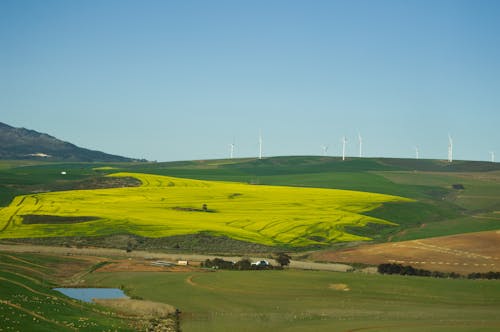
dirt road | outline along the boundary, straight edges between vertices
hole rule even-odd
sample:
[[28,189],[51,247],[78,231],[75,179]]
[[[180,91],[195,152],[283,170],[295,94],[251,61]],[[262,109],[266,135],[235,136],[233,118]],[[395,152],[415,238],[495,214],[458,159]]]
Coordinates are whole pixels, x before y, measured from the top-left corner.
[[[128,254],[125,250],[102,248],[74,248],[50,246],[26,245],[10,245],[0,244],[0,251],[15,252],[30,252],[46,254],[50,254],[72,256],[87,256],[110,257],[118,259],[129,258],[151,260],[160,260],[174,262],[180,260],[184,260],[196,262],[201,262],[207,259],[211,259],[222,256],[175,253],[176,254],[165,253],[159,253],[143,251],[133,251]],[[292,260],[290,264],[290,268],[299,269],[345,272],[351,269],[351,266],[346,264],[326,263],[317,263],[305,261],[300,261]],[[272,264],[278,265],[275,261],[266,257],[249,257],[251,261],[267,260]],[[223,259],[233,261],[241,260],[242,256],[224,256]]]

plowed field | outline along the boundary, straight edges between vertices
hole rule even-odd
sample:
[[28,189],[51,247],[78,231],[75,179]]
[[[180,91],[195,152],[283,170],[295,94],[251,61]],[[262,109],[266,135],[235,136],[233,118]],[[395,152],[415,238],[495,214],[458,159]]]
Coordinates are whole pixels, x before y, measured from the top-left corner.
[[489,231],[448,236],[399,242],[369,245],[363,245],[355,248],[351,248],[338,251],[323,251],[312,254],[312,258],[319,261],[376,264],[392,262],[435,271],[466,273],[477,272],[500,271],[500,231]]

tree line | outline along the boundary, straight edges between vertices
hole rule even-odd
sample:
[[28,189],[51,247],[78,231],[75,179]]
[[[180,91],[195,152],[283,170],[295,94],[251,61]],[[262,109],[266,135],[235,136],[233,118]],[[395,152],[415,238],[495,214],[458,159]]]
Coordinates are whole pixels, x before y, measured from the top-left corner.
[[279,265],[280,266],[274,266],[270,264],[266,261],[261,261],[257,263],[252,263],[248,258],[244,258],[236,262],[228,261],[221,258],[207,259],[203,262],[201,264],[202,267],[217,269],[234,270],[264,270],[283,269],[284,267],[289,265],[291,258],[288,254],[284,253],[278,253],[274,258]]
[[378,265],[378,272],[382,274],[394,274],[415,276],[419,276],[441,278],[453,278],[453,279],[466,277],[469,279],[500,279],[500,272],[474,273],[464,276],[455,272],[448,272],[432,271],[424,269],[419,269],[408,265],[404,265],[395,263],[385,263]]
[[476,273],[471,273],[468,275],[468,279],[500,279],[500,272],[496,272],[490,271],[491,272],[482,273],[474,272]]
[[216,269],[233,270],[271,270],[276,268],[271,265],[252,265],[252,262],[248,259],[244,258],[236,262],[231,261],[227,261],[221,258],[215,258],[211,260],[207,259],[201,263],[201,267]]

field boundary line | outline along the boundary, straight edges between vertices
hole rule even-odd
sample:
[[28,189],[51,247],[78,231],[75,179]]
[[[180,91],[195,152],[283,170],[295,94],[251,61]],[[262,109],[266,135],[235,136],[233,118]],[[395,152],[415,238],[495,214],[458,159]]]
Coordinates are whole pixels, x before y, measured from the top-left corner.
[[12,267],[32,272],[48,279],[50,279],[50,276],[47,274],[43,272],[27,267],[19,265],[2,262],[0,262],[0,265],[3,265]]
[[43,285],[43,282],[41,281],[26,275],[9,270],[4,270],[1,272],[4,272],[15,275],[20,277],[31,281],[39,285]]
[[31,262],[27,260],[23,259],[10,255],[4,255],[7,257],[11,258],[11,259],[26,263],[30,265],[46,269],[48,269],[48,267],[44,266],[34,263]]

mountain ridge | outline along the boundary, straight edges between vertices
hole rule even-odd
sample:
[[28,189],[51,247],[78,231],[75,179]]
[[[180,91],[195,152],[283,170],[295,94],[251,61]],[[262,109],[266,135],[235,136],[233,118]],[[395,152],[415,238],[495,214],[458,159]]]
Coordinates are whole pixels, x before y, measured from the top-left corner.
[[53,136],[30,129],[13,127],[7,124],[0,122],[0,159],[5,160],[26,160],[24,159],[32,160],[65,161],[96,162],[125,162],[138,161],[136,159],[110,154],[99,151],[83,148],[76,145],[59,139]]

